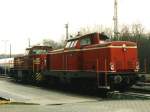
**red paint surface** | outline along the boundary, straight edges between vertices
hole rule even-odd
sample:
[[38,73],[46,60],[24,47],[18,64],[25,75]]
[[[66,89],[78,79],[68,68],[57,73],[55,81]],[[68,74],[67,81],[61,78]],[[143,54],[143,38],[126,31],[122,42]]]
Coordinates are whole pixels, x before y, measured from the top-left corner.
[[[92,44],[90,45],[84,46],[80,46],[80,40],[81,38],[85,38],[86,36],[81,37],[78,39],[78,42],[75,48],[69,48],[59,51],[52,51],[49,55],[48,53],[49,60],[48,69],[51,70],[60,70],[82,71],[96,71],[96,67],[97,61],[98,59],[98,63],[99,67],[98,70],[99,72],[110,71],[110,64],[113,63],[115,68],[116,73],[117,72],[124,71],[134,71],[136,68],[136,62],[138,61],[137,56],[137,48],[133,48],[136,47],[136,44],[132,42],[118,41],[110,42],[106,42],[103,44],[98,43],[99,35],[98,37],[97,33],[91,36],[92,42]],[[124,51],[123,45],[125,44],[127,46],[126,51]],[[105,60],[106,62],[106,70],[105,67]]]

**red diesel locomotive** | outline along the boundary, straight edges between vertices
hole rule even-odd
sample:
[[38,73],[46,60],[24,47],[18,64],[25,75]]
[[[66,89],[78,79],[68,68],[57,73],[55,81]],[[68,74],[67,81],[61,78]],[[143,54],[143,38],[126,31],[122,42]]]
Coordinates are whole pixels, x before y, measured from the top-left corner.
[[13,60],[15,60],[14,65],[15,63],[14,69],[15,79],[28,81],[31,80],[36,82],[43,81],[47,81],[51,83],[57,83],[55,82],[64,83],[68,83],[86,87],[91,87],[102,88],[113,89],[128,88],[137,82],[137,73],[139,69],[139,65],[137,55],[137,47],[136,43],[127,41],[110,41],[108,37],[102,33],[92,33],[86,35],[80,36],[67,40],[65,47],[63,49],[53,50],[50,47],[38,46],[28,49],[30,51],[29,54],[23,57],[18,57]]
[[10,75],[11,76],[18,81],[25,82],[29,82],[34,81],[32,82],[37,82],[43,80],[41,79],[42,77],[38,74],[44,71],[45,69],[46,71],[47,65],[47,54],[51,49],[52,51],[52,47],[44,46],[34,46],[31,48],[27,48],[26,51],[27,54],[23,56],[17,57],[14,58],[14,68],[13,68],[9,71],[11,72]]

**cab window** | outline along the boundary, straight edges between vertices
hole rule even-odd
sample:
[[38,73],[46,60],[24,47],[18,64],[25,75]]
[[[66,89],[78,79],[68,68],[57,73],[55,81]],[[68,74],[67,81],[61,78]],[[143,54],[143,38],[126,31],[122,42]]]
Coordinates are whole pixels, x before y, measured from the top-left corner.
[[109,40],[109,38],[106,34],[102,33],[99,35],[99,39],[103,41],[105,41]]
[[71,43],[71,40],[69,43],[68,41],[65,48],[69,48]]
[[76,40],[72,41],[70,48],[71,47],[75,47],[77,43],[77,40]]
[[45,54],[49,52],[47,50],[35,49],[32,51],[32,54]]
[[76,46],[77,42],[77,40],[75,40],[71,41],[67,42],[65,49],[66,48],[72,48]]
[[74,41],[72,41],[70,45],[70,48],[73,47],[74,43]]
[[76,46],[77,42],[77,40],[75,40],[73,46],[74,48]]
[[91,39],[89,38],[84,38],[80,40],[80,45],[90,45],[91,43]]

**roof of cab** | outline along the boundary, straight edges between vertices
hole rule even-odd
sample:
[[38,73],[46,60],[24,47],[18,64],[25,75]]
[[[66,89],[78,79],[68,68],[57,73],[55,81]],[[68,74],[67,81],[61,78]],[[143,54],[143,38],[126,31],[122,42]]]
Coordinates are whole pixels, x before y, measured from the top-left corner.
[[67,41],[71,41],[76,40],[80,38],[83,38],[87,36],[98,34],[100,35],[101,39],[109,39],[109,38],[103,31],[102,33],[94,32],[95,33],[91,33],[83,35],[77,35],[76,37],[68,39]]

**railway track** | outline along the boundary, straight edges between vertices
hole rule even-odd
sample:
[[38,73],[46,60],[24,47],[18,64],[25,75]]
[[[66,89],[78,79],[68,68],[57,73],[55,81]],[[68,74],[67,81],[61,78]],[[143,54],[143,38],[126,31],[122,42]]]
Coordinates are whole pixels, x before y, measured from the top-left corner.
[[150,94],[148,94],[137,92],[131,92],[133,91],[125,92],[121,93],[123,92],[118,92],[114,91],[116,92],[111,92],[107,93],[107,98],[110,99],[114,99],[115,100],[124,99],[128,100],[133,99],[131,100],[138,99],[142,99],[143,100],[150,99]]
[[138,82],[140,83],[135,84],[137,85],[131,86],[133,87],[129,90],[131,91],[145,94],[150,94],[150,83]]
[[138,82],[136,85],[132,86],[132,88],[126,92],[117,92],[119,91],[108,92],[107,97],[113,99],[150,99],[150,83]]

